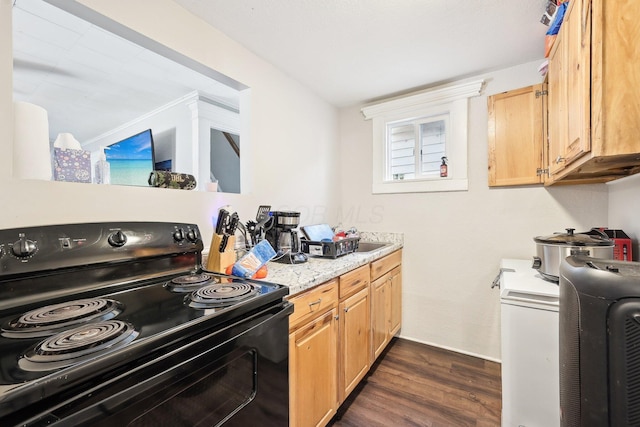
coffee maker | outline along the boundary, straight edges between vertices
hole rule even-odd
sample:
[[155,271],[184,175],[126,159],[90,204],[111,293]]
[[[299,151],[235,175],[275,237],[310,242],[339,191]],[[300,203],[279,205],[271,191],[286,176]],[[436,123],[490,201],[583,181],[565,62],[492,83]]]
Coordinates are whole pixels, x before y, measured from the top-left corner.
[[271,218],[264,227],[266,231],[265,236],[268,241],[273,247],[277,253],[276,257],[272,261],[291,264],[296,264],[306,262],[308,258],[306,254],[302,253],[300,249],[297,231],[295,229],[299,223],[300,212],[288,211],[273,211],[268,213]]

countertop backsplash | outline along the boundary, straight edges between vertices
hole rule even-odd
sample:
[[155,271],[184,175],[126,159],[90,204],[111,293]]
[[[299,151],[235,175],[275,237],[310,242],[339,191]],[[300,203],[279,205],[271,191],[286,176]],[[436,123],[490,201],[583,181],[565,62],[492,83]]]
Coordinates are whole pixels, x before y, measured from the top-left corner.
[[404,240],[404,233],[376,232],[360,231],[359,233],[361,241],[376,242],[385,242],[397,244],[403,244]]

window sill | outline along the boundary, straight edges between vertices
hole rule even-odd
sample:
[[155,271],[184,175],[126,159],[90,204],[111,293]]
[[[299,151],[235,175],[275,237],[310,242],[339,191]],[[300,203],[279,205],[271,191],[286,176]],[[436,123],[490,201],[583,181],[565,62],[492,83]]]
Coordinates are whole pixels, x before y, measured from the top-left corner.
[[444,179],[442,180],[419,180],[396,182],[374,182],[372,186],[372,194],[378,194],[407,193],[438,192],[468,191],[468,179]]

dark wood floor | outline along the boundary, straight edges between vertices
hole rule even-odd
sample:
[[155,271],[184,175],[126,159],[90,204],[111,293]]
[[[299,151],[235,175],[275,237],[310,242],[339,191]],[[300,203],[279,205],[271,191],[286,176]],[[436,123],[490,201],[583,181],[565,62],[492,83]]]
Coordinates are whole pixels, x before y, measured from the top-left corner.
[[333,427],[371,427],[382,426],[401,427],[405,426],[454,427],[468,426],[491,427],[500,426],[501,410],[501,387],[500,364],[402,339],[395,338],[374,365],[368,375],[341,406],[336,416],[329,425]]

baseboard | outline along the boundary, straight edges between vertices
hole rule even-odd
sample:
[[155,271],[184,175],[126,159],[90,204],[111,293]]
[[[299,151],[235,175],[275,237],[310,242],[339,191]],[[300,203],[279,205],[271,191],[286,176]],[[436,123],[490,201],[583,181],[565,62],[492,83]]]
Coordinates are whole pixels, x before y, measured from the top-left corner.
[[492,362],[501,363],[501,359],[496,359],[488,356],[470,352],[434,343],[416,339],[411,337],[405,336],[401,334],[396,336],[400,338],[419,343],[459,353],[474,357],[480,358]]

